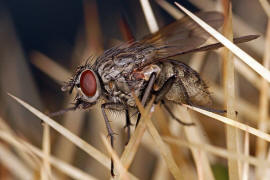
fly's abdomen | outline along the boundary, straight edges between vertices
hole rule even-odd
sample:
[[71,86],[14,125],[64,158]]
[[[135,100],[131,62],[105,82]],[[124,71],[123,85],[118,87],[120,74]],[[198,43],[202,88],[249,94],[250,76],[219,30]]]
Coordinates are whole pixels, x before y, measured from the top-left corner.
[[191,68],[185,64],[178,61],[173,60],[165,63],[162,63],[162,71],[157,81],[157,86],[154,88],[158,89],[164,85],[164,84],[170,77],[175,76],[175,80],[172,86],[168,92],[165,96],[165,100],[172,101],[179,104],[185,103],[187,104],[191,103],[196,105],[209,106],[210,106],[212,102],[211,99],[210,94],[207,87],[205,83],[200,77],[198,73]]

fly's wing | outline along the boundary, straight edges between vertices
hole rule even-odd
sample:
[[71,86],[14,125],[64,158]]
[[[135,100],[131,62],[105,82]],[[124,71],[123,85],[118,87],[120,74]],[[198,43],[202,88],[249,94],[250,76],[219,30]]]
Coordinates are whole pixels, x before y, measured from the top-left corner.
[[[150,44],[154,46],[156,50],[156,54],[154,58],[149,59],[149,62],[145,62],[148,64],[155,62],[158,60],[165,59],[182,53],[183,52],[191,50],[201,45],[208,39],[210,35],[204,30],[195,22],[188,17],[185,17],[163,28],[159,31],[153,34],[148,36],[139,42],[146,44]],[[217,29],[222,26],[224,19],[222,14],[218,12],[202,12],[195,14],[200,18],[214,28]]]

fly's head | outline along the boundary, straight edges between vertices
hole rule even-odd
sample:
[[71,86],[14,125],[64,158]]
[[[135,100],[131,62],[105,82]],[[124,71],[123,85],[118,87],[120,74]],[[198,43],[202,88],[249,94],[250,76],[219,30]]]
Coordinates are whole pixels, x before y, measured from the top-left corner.
[[74,76],[62,87],[62,91],[67,91],[71,94],[75,87],[76,90],[77,88],[77,93],[75,106],[79,107],[80,106],[83,108],[87,108],[91,106],[92,105],[96,104],[101,94],[101,89],[100,82],[98,76],[94,70],[92,69],[90,65],[86,65],[82,66],[79,66]]

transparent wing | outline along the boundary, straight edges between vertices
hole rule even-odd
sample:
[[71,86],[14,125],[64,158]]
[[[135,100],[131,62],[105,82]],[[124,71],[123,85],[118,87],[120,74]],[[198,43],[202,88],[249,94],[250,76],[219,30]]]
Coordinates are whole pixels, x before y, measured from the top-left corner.
[[[210,35],[205,31],[196,23],[188,17],[185,17],[161,29],[157,32],[144,38],[144,39],[140,41],[142,44],[146,44],[153,45],[156,50],[156,54],[154,59],[153,57],[150,61],[154,61],[157,59],[165,59],[168,57],[172,57],[175,55],[181,54],[183,52],[189,51],[201,45],[208,39]],[[195,14],[200,18],[214,28],[217,29],[222,26],[224,18],[222,14],[218,12],[202,12]],[[149,62],[146,64],[151,63]]]

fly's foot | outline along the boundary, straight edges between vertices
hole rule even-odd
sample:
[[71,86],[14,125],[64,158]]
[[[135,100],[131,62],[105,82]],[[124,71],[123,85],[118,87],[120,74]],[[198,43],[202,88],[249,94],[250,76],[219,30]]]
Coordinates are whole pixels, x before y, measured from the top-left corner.
[[134,124],[133,124],[129,122],[130,123],[127,123],[124,127],[124,129],[127,133],[127,139],[125,143],[125,145],[127,145],[130,139],[131,134],[130,131],[130,126],[134,126]]
[[120,135],[119,134],[112,132],[113,133],[108,133],[107,136],[107,138],[112,138],[116,135]]

